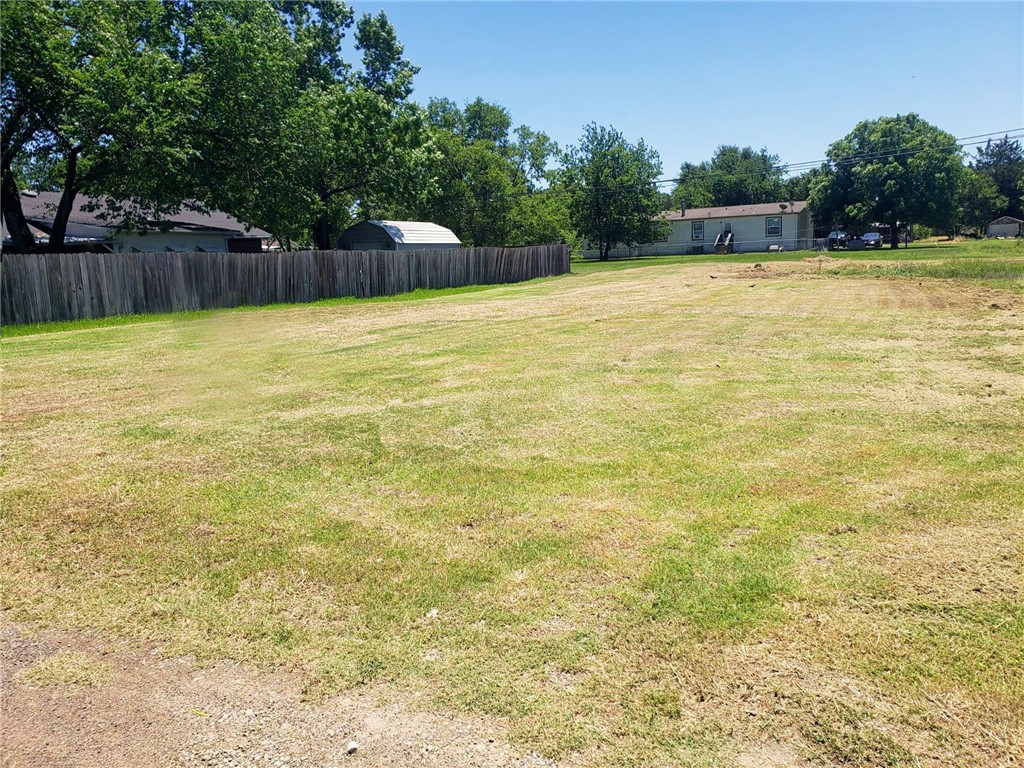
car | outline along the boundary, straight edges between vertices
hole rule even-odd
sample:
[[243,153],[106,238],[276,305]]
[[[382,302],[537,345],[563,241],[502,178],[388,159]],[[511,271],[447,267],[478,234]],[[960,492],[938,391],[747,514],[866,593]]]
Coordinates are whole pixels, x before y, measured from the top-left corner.
[[883,243],[882,236],[878,233],[864,233],[860,238],[864,243],[864,248],[874,248],[878,249],[882,247]]
[[827,240],[828,246],[828,250],[835,250],[841,247],[845,247],[847,243],[847,233],[842,230],[834,230],[829,233]]

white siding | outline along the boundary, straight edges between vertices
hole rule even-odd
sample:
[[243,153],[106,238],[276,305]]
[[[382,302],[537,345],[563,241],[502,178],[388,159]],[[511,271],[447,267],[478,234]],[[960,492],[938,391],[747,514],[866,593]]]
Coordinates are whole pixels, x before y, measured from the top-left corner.
[[[766,216],[738,216],[675,220],[670,221],[671,230],[667,242],[638,245],[632,248],[615,248],[610,252],[613,258],[635,256],[674,255],[688,255],[698,250],[702,253],[713,253],[716,238],[724,232],[726,224],[732,224],[734,252],[767,252],[772,245],[782,246],[787,251],[813,248],[813,231],[808,214],[781,213],[782,231],[780,236],[766,236]],[[703,223],[703,240],[692,240],[692,224],[695,220]],[[584,251],[585,258],[596,258],[600,253],[595,249],[588,249]]]

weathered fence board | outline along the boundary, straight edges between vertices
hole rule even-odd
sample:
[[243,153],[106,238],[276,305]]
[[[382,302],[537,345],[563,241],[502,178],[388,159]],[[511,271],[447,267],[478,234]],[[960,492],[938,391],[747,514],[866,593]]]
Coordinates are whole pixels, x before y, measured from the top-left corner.
[[5,325],[70,320],[125,314],[158,313],[277,303],[304,303],[326,298],[392,295],[418,289],[516,282],[569,272],[569,251],[565,245],[513,248],[473,248],[453,250],[392,251],[320,251],[248,253],[204,253],[174,252],[95,254],[2,254],[0,309]]

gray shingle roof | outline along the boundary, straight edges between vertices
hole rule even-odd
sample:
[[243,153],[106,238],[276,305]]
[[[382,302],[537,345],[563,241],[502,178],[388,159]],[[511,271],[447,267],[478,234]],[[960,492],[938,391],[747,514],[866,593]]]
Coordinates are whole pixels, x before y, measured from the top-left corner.
[[[787,201],[760,204],[687,209],[684,215],[679,210],[664,212],[663,218],[670,221],[751,216],[765,216],[778,215],[782,213],[801,213],[807,208],[807,201],[796,201],[791,203]],[[780,208],[784,204],[786,209]]]
[[[247,225],[229,214],[214,210],[206,213],[184,208],[177,213],[168,215],[161,220],[148,220],[149,227],[155,230],[178,232],[211,232],[242,236],[265,238],[271,236],[267,232]],[[61,197],[61,193],[40,191],[36,193],[21,193],[22,209],[29,223],[47,230],[51,228],[55,212]],[[114,218],[107,220],[100,216],[106,209],[103,199],[78,195],[69,218],[69,224],[108,229],[116,228],[119,222]]]

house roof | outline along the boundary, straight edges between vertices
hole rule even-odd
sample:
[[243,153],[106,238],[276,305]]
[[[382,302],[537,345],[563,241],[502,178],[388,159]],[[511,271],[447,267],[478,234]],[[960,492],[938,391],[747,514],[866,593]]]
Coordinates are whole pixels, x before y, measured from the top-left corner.
[[[147,219],[147,226],[155,230],[175,232],[209,232],[229,235],[265,238],[270,234],[258,228],[251,227],[229,214],[214,210],[204,213],[184,207],[180,212],[167,215],[161,219]],[[107,209],[104,199],[78,195],[68,220],[69,235],[75,229],[90,239],[105,239],[118,224],[116,218],[105,219],[101,216]],[[55,212],[61,197],[61,192],[21,192],[22,209],[29,224],[47,231],[51,229]]]
[[[46,232],[35,226],[30,223],[27,223],[28,229],[34,240],[38,243],[46,243],[49,236]],[[9,239],[9,235],[6,223],[0,220],[0,237],[5,241]]]
[[716,218],[732,218],[748,216],[766,216],[783,214],[799,214],[807,208],[807,201],[799,201],[791,202],[785,201],[759,204],[688,209],[682,214],[679,210],[663,212],[662,218],[669,221],[709,219]]
[[437,244],[441,243],[457,245],[461,245],[460,240],[451,230],[442,226],[428,222],[381,220],[372,220],[367,222],[383,229],[396,243],[411,244]]
[[1019,223],[1024,223],[1024,220],[1019,219],[1009,216],[1002,216],[991,222],[990,221],[990,225],[1008,224]]

